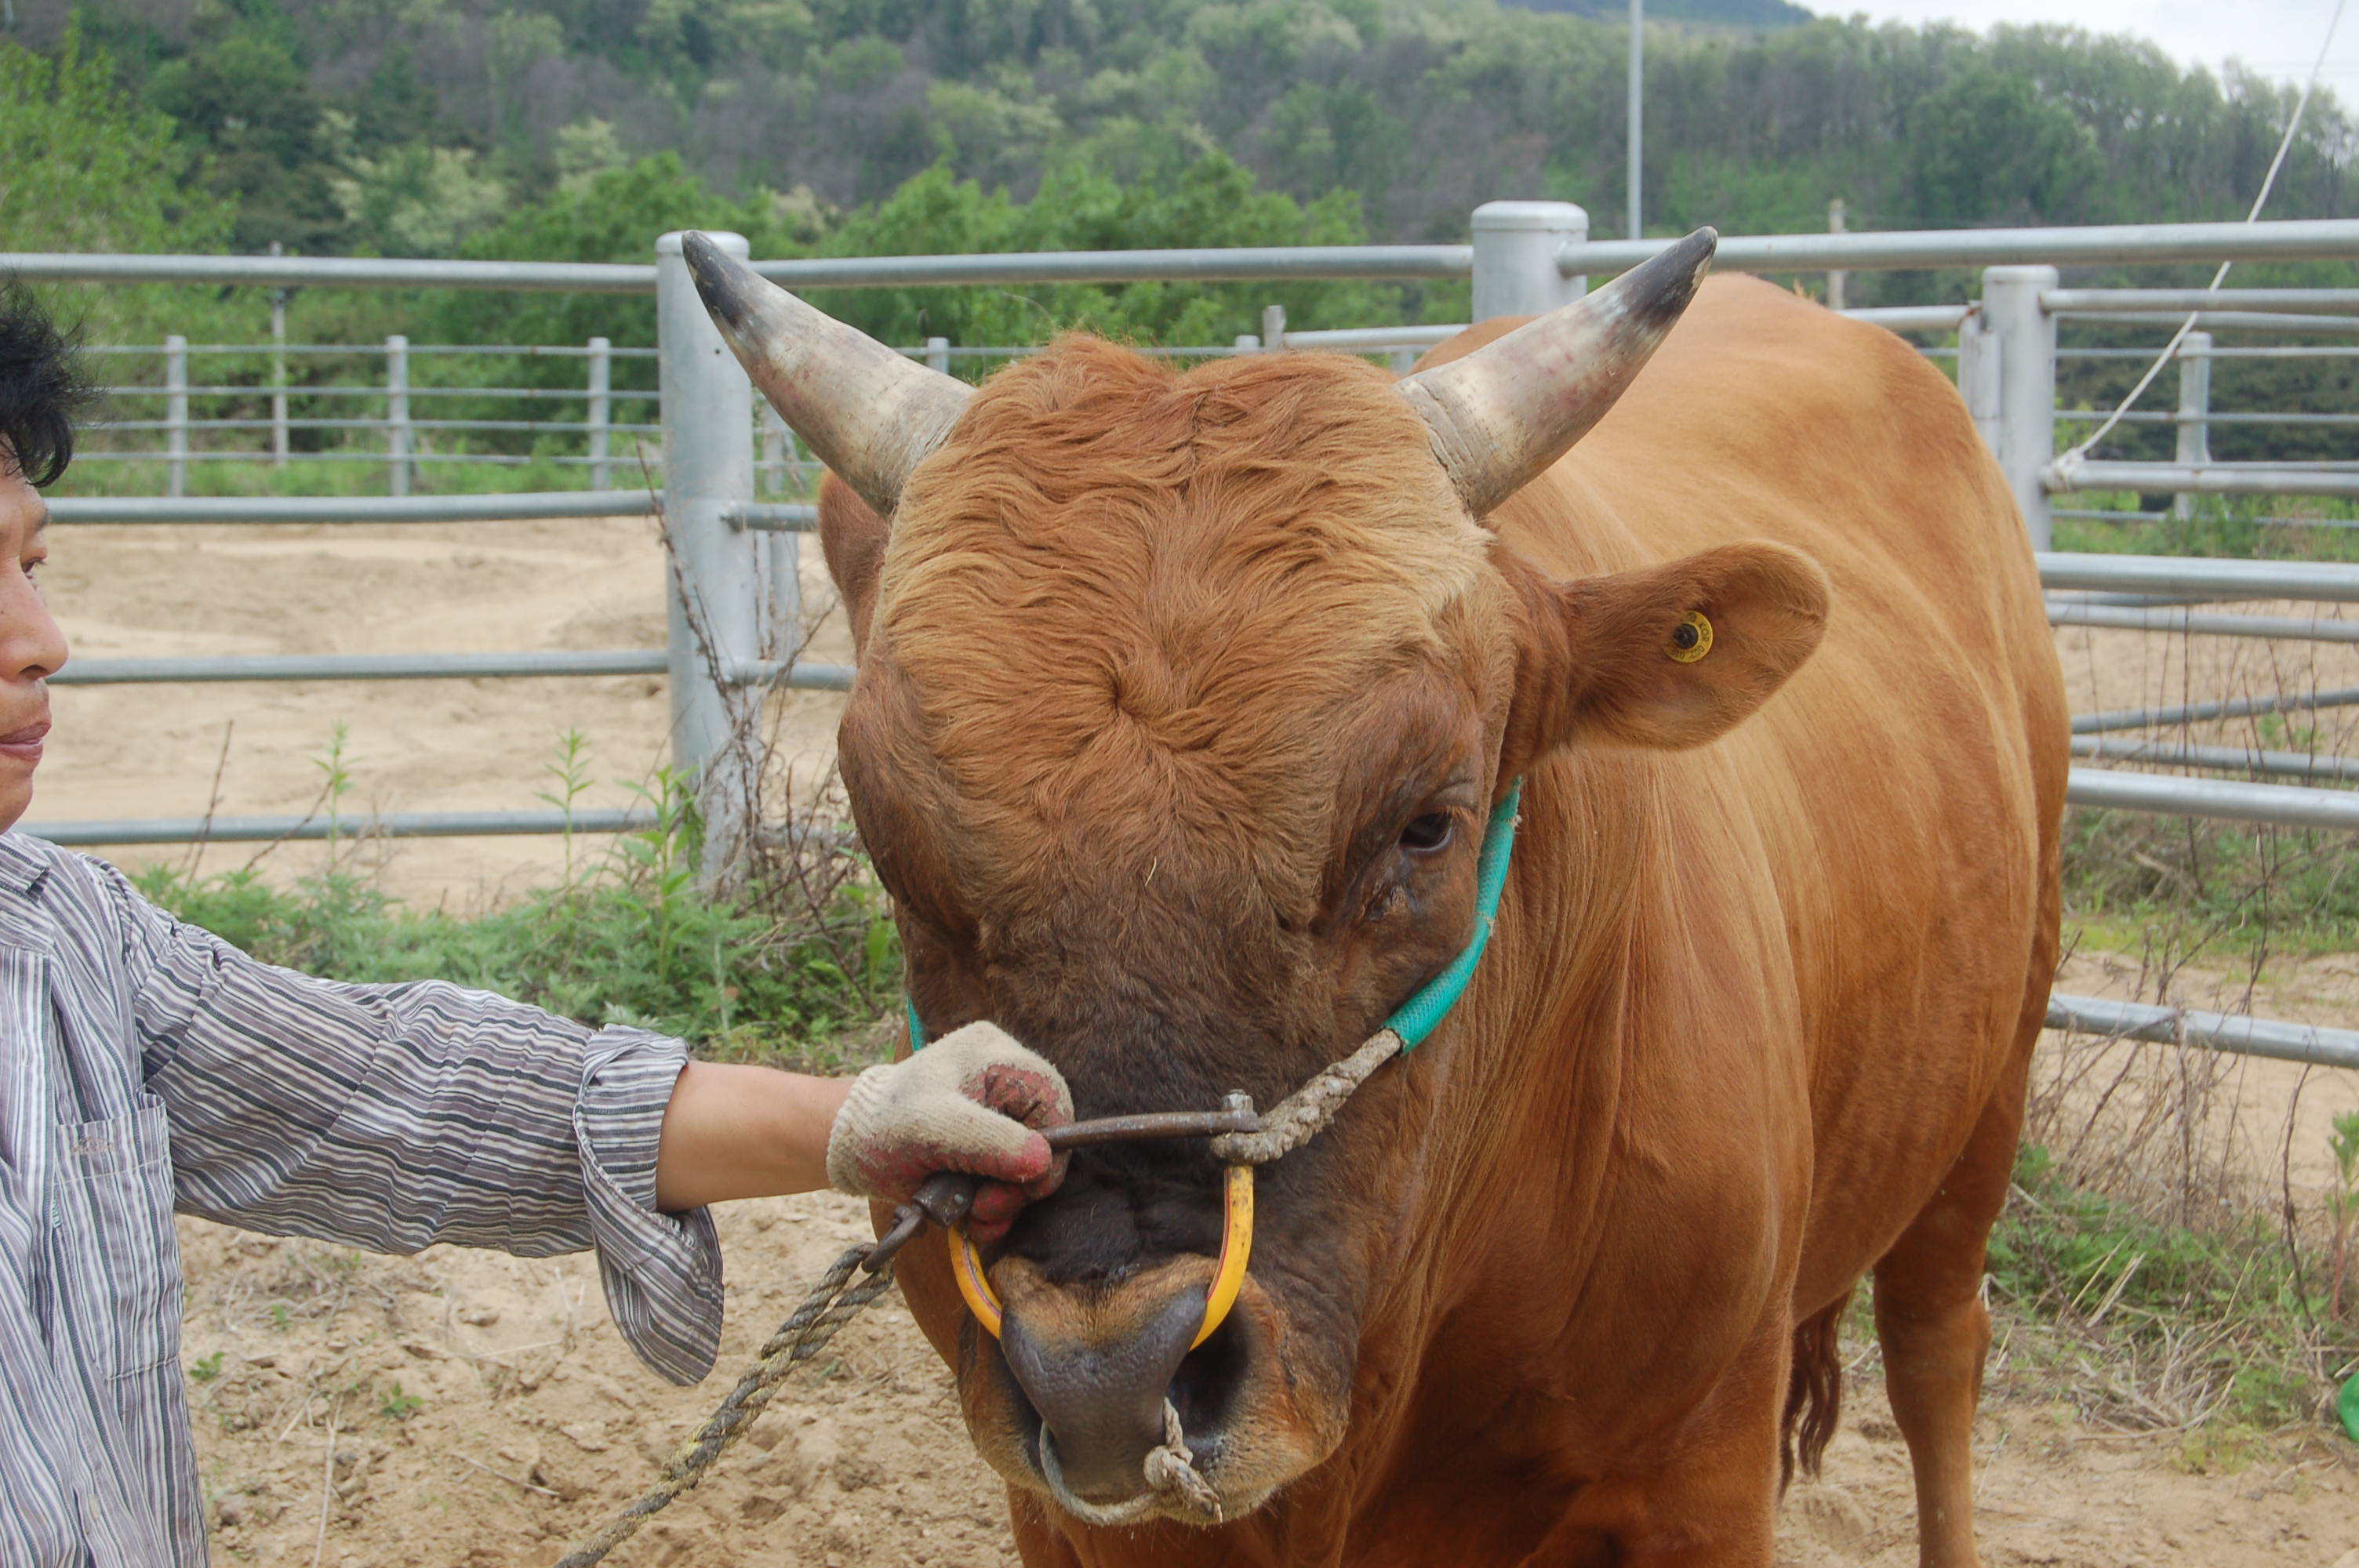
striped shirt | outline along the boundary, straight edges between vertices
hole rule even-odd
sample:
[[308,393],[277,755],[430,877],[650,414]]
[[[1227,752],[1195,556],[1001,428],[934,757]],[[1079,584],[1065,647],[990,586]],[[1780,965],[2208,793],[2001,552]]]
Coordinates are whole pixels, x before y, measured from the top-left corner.
[[108,865],[11,832],[0,837],[0,1568],[202,1568],[208,1553],[179,1350],[182,1281],[172,1213],[402,1254],[444,1241],[538,1256],[596,1248],[610,1312],[641,1358],[673,1382],[695,1381],[712,1368],[722,1311],[720,1251],[708,1214],[659,1214],[653,1200],[659,1123],[686,1053],[679,1042],[627,1027],[593,1030],[491,995],[435,982],[377,986],[337,984],[264,965],[147,903]]

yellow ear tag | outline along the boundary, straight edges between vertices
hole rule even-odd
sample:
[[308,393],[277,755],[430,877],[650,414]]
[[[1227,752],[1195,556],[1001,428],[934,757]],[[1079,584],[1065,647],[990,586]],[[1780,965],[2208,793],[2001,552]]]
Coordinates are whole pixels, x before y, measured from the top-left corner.
[[1714,633],[1711,621],[1700,611],[1690,611],[1673,633],[1665,652],[1671,659],[1683,664],[1696,663],[1711,652],[1714,640]]

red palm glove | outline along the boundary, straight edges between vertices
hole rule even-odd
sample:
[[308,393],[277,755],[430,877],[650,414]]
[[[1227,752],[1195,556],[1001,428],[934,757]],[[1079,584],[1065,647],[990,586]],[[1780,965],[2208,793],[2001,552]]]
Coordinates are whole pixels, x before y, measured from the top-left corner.
[[1040,1131],[1074,1119],[1070,1090],[1055,1067],[992,1024],[979,1022],[959,1029],[900,1062],[870,1068],[858,1076],[832,1127],[827,1158],[830,1184],[839,1191],[897,1205],[909,1202],[927,1177],[942,1171],[962,1171],[984,1178],[970,1214],[968,1230],[976,1240],[988,1242],[1004,1233],[1026,1201],[1049,1195],[1062,1180],[1069,1157],[1052,1153]]

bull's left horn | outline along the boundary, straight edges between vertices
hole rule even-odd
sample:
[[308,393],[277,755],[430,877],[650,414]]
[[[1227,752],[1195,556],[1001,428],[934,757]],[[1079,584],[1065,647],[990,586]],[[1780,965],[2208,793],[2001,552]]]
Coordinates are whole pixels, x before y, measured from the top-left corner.
[[911,470],[943,441],[973,393],[965,384],[914,362],[765,279],[698,232],[682,236],[682,253],[706,308],[752,380],[820,459],[882,514],[891,515]]
[[1706,227],[1679,242],[1596,292],[1540,317],[1462,358],[1407,377],[1400,388],[1430,427],[1432,448],[1470,514],[1481,518],[1555,461],[1603,416],[1669,331],[1696,292],[1715,254],[1718,234]]

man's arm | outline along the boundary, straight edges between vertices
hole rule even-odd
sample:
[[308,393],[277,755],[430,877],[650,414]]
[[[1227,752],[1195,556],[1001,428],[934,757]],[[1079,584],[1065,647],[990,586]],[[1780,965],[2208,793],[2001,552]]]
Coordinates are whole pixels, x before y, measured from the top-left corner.
[[830,1134],[853,1080],[818,1078],[756,1066],[690,1061],[679,1075],[662,1119],[655,1190],[658,1208],[677,1212],[732,1199],[817,1190],[829,1185],[827,1155]]
[[265,965],[146,903],[112,867],[76,857],[70,875],[103,906],[95,911],[120,942],[142,1075],[168,1109],[177,1206],[186,1212],[239,1226],[401,1254],[445,1241],[539,1256],[596,1248],[611,1314],[636,1351],[668,1379],[693,1382],[711,1368],[722,1320],[719,1243],[706,1212],[662,1213],[658,1203],[658,1153],[666,1114],[687,1059],[681,1043],[631,1028],[592,1029],[489,994],[434,981],[385,986],[337,984]]

